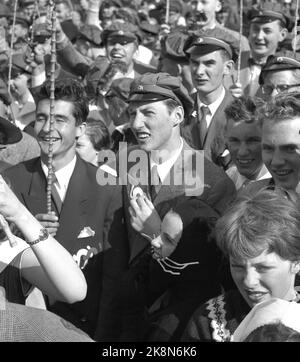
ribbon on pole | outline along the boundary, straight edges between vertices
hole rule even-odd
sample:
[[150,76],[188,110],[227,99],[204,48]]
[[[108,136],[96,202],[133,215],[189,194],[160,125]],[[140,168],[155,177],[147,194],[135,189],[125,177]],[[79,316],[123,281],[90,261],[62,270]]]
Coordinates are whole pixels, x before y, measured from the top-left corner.
[[55,106],[55,75],[56,53],[56,19],[55,2],[52,0],[49,1],[51,20],[51,48],[50,71],[50,115],[49,138],[48,161],[47,189],[47,212],[49,215],[52,211],[52,205],[51,200],[52,190],[53,176],[54,172],[53,167],[53,133],[55,118],[54,110]]
[[11,95],[10,90],[11,74],[12,68],[12,64],[13,46],[15,38],[14,34],[16,19],[17,8],[18,4],[18,0],[15,0],[14,5],[13,21],[12,26],[12,32],[10,46],[9,56],[8,73],[8,91],[9,95]]
[[169,19],[170,5],[170,0],[166,0],[166,16],[165,23],[167,24],[169,23]]
[[295,18],[294,34],[293,43],[293,47],[292,45],[294,56],[296,55],[296,50],[297,34],[297,28],[299,16],[299,0],[296,0]]
[[240,83],[241,62],[242,50],[242,44],[243,26],[243,0],[240,0],[240,20],[239,39],[239,51],[237,63],[237,83]]

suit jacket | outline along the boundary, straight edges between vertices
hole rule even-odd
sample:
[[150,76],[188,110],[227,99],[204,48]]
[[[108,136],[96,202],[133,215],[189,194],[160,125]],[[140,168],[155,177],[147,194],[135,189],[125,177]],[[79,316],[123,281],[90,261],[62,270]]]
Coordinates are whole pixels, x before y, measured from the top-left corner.
[[[226,148],[225,141],[224,133],[224,129],[226,121],[225,114],[225,109],[234,99],[229,91],[225,89],[225,96],[222,102],[215,113],[212,118],[203,144],[201,143],[198,125],[198,110],[197,93],[193,94],[194,100],[194,110],[191,115],[186,125],[183,126],[183,136],[192,147],[199,150],[205,150],[208,158],[214,162],[219,165],[227,167],[223,163],[222,165],[221,156]],[[227,165],[228,160],[224,161]]]
[[[84,301],[70,305],[66,303],[58,302],[50,306],[50,310],[60,315],[88,333],[92,336],[97,326],[103,277],[103,255],[110,252],[114,245],[114,240],[121,240],[125,233],[122,229],[121,189],[116,186],[99,186],[96,179],[97,168],[77,157],[75,168],[71,177],[59,218],[59,227],[55,237],[71,254],[85,274],[88,286],[87,296]],[[46,213],[46,179],[41,166],[40,157],[17,165],[5,171],[3,175],[10,183],[13,190],[22,203],[35,215],[39,213]],[[86,227],[92,229],[91,233],[80,236]],[[58,213],[54,200],[52,200],[52,209]]]
[[[124,308],[128,308],[128,314],[138,316],[134,321],[128,319],[124,312],[124,333],[121,338],[127,340],[136,340],[140,338],[155,340],[163,340],[157,333],[159,323],[158,318],[164,318],[171,310],[178,322],[170,334],[174,340],[178,339],[187,319],[192,311],[195,304],[208,299],[212,295],[217,295],[221,285],[220,267],[221,261],[220,254],[211,238],[212,225],[235,195],[234,185],[221,168],[217,167],[199,152],[190,148],[185,141],[182,152],[169,173],[170,177],[166,179],[152,202],[161,219],[172,209],[181,216],[184,226],[182,237],[177,247],[170,257],[174,262],[182,264],[189,263],[194,263],[179,270],[175,267],[163,266],[166,270],[155,260],[151,256],[149,245],[149,241],[133,229],[130,224],[130,216],[128,210],[131,194],[139,187],[147,192],[144,185],[133,186],[130,182],[123,188],[123,200],[126,224],[128,232],[130,256],[128,273],[124,274],[122,295]],[[187,178],[179,184],[174,180],[180,180],[183,174],[187,176],[190,172],[201,180],[202,190],[198,193],[187,186]],[[128,163],[127,169],[130,176],[135,172],[134,163]],[[149,319],[143,321],[144,307],[148,308]],[[148,171],[147,166],[142,170],[141,180]],[[147,336],[143,335],[143,329],[147,331]],[[201,158],[203,162],[203,168],[201,168]],[[195,162],[198,154],[197,166]],[[150,330],[154,324],[154,331]],[[161,297],[164,302],[159,302]],[[129,152],[137,149],[133,148]],[[148,179],[146,174],[144,179]]]

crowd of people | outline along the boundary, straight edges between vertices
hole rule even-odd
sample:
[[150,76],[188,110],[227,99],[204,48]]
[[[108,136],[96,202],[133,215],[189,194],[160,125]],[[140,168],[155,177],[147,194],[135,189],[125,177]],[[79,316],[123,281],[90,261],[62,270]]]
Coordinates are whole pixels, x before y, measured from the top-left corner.
[[54,0],[18,0],[16,13],[12,2],[0,0],[0,307],[0,341],[194,342],[209,341],[300,341],[299,275],[300,265],[300,66],[297,1],[247,0]]

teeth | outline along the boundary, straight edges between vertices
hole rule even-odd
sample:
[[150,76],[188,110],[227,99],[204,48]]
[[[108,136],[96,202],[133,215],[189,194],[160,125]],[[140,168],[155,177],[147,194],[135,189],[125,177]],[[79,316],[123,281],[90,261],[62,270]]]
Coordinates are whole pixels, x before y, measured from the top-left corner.
[[238,159],[237,161],[241,164],[246,164],[244,165],[249,164],[253,161],[251,160],[242,160]]
[[282,170],[284,171],[274,171],[277,175],[282,176],[284,176],[290,173],[290,171],[286,170]]

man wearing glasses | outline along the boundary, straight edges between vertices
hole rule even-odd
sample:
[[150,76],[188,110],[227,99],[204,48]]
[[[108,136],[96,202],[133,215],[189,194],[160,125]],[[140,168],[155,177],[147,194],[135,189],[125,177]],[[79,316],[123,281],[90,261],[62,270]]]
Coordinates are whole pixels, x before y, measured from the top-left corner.
[[291,92],[300,91],[300,56],[297,52],[295,55],[292,51],[285,50],[277,53],[274,55],[269,56],[265,65],[262,69],[261,74],[259,80],[260,86],[261,84],[262,95],[265,100],[275,97],[278,93],[287,92]]

